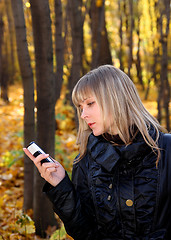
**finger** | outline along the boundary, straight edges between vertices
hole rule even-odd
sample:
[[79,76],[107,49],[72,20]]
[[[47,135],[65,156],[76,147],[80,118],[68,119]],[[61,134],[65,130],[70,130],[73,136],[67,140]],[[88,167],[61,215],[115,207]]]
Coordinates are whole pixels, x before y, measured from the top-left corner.
[[41,165],[41,160],[45,159],[45,158],[49,157],[49,154],[41,154],[36,157],[35,157],[31,154],[27,148],[23,148],[23,150],[28,157],[34,162],[37,167]]
[[34,164],[38,167],[42,166],[41,160],[42,162],[42,160],[47,158],[48,156],[49,158],[49,154],[41,154],[37,156],[34,160]]
[[58,161],[51,157],[54,162],[57,166],[62,166]]
[[45,174],[47,171],[48,173],[49,174],[53,172],[56,172],[57,170],[57,168],[55,167],[49,167],[51,168],[46,168],[45,170]]
[[48,168],[53,167],[58,168],[59,167],[59,163],[56,161],[53,163],[49,162],[45,162],[41,165],[45,168],[47,168],[50,167]]
[[44,163],[42,166],[42,168],[41,172],[44,172],[46,174],[48,171],[48,174],[52,172],[56,172],[58,167],[56,164],[53,164],[49,163],[51,164],[46,163],[48,164]]
[[34,161],[35,157],[31,154],[27,148],[23,148],[23,150],[28,157],[33,161]]
[[55,167],[47,167],[49,168],[45,168],[44,171],[41,172],[41,177],[45,178],[46,180],[52,173],[57,171],[57,168]]

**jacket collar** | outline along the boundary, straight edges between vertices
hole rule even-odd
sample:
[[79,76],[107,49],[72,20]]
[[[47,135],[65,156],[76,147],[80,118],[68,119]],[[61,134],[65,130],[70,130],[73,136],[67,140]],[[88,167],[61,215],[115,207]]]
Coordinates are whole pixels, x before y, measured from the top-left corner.
[[[133,164],[133,165],[137,164],[137,160],[139,163],[145,156],[146,155],[151,152],[151,148],[147,145],[142,136],[141,133],[138,133],[133,143],[127,146],[126,145],[118,146],[113,145],[113,144],[106,140],[101,136],[95,136],[92,134],[90,134],[87,147],[87,152],[95,162],[102,166],[103,168],[109,172],[111,172],[117,164],[123,163],[129,166]],[[154,138],[155,133],[153,128],[150,131],[150,135]]]

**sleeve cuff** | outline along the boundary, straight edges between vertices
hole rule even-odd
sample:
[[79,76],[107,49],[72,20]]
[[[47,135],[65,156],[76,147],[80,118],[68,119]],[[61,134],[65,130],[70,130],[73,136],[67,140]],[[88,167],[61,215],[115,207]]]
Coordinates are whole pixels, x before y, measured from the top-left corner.
[[50,184],[51,183],[46,182],[43,188],[43,192],[48,195],[50,194],[50,195],[54,192],[66,192],[70,190],[71,190],[72,186],[72,183],[67,173],[68,172],[65,172],[65,176],[63,180],[56,186],[55,187]]

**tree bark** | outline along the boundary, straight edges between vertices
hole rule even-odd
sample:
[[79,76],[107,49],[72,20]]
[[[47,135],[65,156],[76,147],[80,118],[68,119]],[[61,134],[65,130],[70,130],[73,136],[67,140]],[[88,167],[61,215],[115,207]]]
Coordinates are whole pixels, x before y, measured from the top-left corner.
[[5,0],[5,5],[7,17],[9,30],[9,46],[10,44],[9,51],[10,55],[8,57],[9,66],[8,66],[9,84],[13,84],[14,82],[14,72],[16,71],[15,66],[16,56],[15,39],[14,22],[13,16],[12,15],[12,11],[11,4],[10,0]]
[[[24,93],[24,146],[26,146],[35,139],[35,135],[34,104],[34,86],[32,69],[30,63],[30,58],[27,45],[26,33],[26,29],[23,8],[23,4],[22,0],[11,0],[12,8],[14,19],[15,28],[16,36],[17,50],[20,69],[22,78]],[[35,165],[25,155],[24,160],[24,207],[23,205],[24,210],[32,209],[33,207],[33,165]]]
[[130,77],[131,79],[131,71],[133,59],[133,52],[132,54],[133,48],[133,27],[134,23],[133,16],[133,0],[129,0],[129,52],[128,67],[128,74]]
[[79,79],[81,75],[82,69],[82,64],[83,44],[83,21],[81,9],[82,5],[82,0],[68,0],[68,4],[70,15],[71,30],[72,38],[72,55],[73,53],[71,72],[69,81],[69,85],[70,97],[73,89],[73,88]]
[[105,0],[102,0],[98,6],[96,0],[92,0],[91,2],[90,15],[91,22],[92,38],[92,64],[91,68],[94,68],[100,65],[107,64],[112,64],[112,60],[109,43],[108,38],[105,19]]
[[[0,97],[7,103],[9,102],[8,93],[8,72],[7,67],[8,65],[7,54],[3,54],[2,51],[3,46],[4,42],[4,25],[3,16],[3,12],[0,8],[0,89]],[[0,2],[1,4],[1,0]]]
[[140,30],[139,26],[140,22],[140,17],[138,17],[137,30],[138,41],[137,54],[136,53],[137,57],[136,61],[137,77],[139,82],[142,87],[143,92],[145,90],[142,76],[142,69],[141,64],[140,49],[141,40],[140,35]]
[[123,29],[122,31],[123,23],[123,14],[122,5],[122,1],[118,0],[118,4],[119,16],[120,19],[119,28],[120,44],[119,55],[120,68],[123,72],[124,71],[123,56]]
[[2,49],[3,39],[4,27],[4,23],[2,18],[2,14],[0,11],[0,82],[1,84],[2,74]]
[[1,98],[2,96],[2,90],[3,74],[3,62],[2,47],[3,42],[4,30],[4,24],[2,16],[2,12],[0,12],[0,78],[1,94]]
[[[168,0],[161,0],[160,3],[160,34],[161,38],[160,40],[162,47],[161,67],[160,80],[159,92],[158,99],[158,119],[160,122],[162,118],[162,114],[161,110],[162,106],[161,107],[162,103],[161,101],[163,100],[163,107],[165,112],[166,126],[167,130],[170,131],[169,111],[170,93],[170,88],[168,78],[168,57],[167,52],[168,54],[167,44],[167,40],[169,33],[170,13],[170,1]],[[164,29],[164,27],[163,20],[164,16],[166,19],[166,24]]]
[[[156,47],[156,41],[157,40],[153,39],[153,61],[152,66],[150,66],[151,71],[151,75],[149,79],[148,80],[147,89],[146,87],[145,95],[144,99],[146,100],[148,99],[148,95],[150,90],[150,84],[152,80],[153,80],[156,85],[157,85],[157,75],[161,75],[160,74],[159,70],[157,70],[157,65],[160,57],[159,52],[159,45],[158,43]],[[158,11],[157,7],[157,3],[155,3],[154,8],[154,10],[156,14],[156,22],[157,28],[157,30],[159,26],[158,21],[159,23],[159,17],[157,13]],[[152,33],[153,31],[152,23],[153,23],[152,19],[153,19],[152,11],[153,10],[149,9],[151,11],[149,11],[151,19],[151,29]],[[150,0],[149,0],[149,4],[150,4]]]
[[62,5],[61,0],[56,0],[54,1],[55,7],[55,38],[56,56],[56,91],[55,89],[56,95],[56,102],[60,96],[61,89],[63,80],[63,73],[64,55],[64,38],[62,34],[62,25],[63,21],[62,14]]
[[[55,76],[53,72],[53,58],[52,39],[51,26],[50,15],[49,2],[45,0],[30,0],[31,5],[31,9],[33,28],[34,43],[35,49],[36,69],[37,91],[37,139],[38,145],[42,148],[53,157],[54,155],[54,148],[55,126]],[[36,169],[34,177],[34,219],[36,227],[36,232],[38,235],[45,236],[45,231],[50,224],[52,226],[57,224],[54,215],[50,201],[46,198],[42,192],[44,181]]]

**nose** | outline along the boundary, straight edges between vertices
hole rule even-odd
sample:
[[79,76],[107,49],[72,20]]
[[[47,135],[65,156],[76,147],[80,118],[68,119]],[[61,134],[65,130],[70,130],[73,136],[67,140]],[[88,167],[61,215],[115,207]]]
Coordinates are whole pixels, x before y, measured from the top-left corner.
[[87,111],[86,113],[85,109],[82,109],[81,116],[82,119],[85,119],[87,116]]

